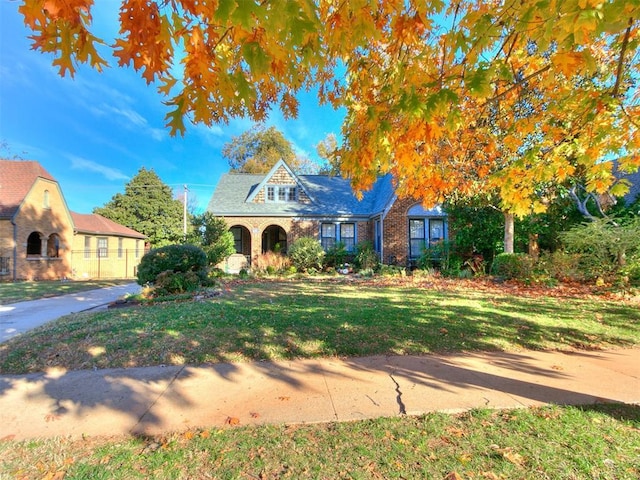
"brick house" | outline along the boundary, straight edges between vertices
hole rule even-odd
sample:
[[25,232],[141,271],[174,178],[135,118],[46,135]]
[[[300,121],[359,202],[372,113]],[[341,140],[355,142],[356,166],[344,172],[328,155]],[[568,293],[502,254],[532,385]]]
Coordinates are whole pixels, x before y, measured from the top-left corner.
[[96,278],[131,278],[144,252],[145,235],[95,214],[78,214],[69,210],[58,182],[36,161],[0,160],[0,281]]
[[426,209],[413,199],[399,199],[395,194],[390,174],[381,177],[360,201],[356,198],[347,179],[322,175],[296,175],[284,161],[280,161],[265,175],[229,173],[222,176],[206,209],[214,215],[224,218],[234,236],[237,253],[244,255],[250,261],[268,250],[280,250],[286,252],[288,246],[298,237],[309,236],[317,238],[326,250],[340,241],[351,251],[359,242],[370,241],[383,263],[390,264],[407,265],[420,256],[425,245],[447,239],[447,216],[440,208]]

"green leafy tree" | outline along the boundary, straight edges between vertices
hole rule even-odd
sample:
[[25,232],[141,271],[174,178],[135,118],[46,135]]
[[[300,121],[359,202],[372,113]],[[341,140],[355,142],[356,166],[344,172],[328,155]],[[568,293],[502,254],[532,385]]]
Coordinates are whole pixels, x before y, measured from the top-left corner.
[[201,247],[206,253],[210,265],[216,265],[224,259],[235,252],[234,239],[224,219],[216,217],[209,212],[192,217],[192,228],[188,238],[188,242]]
[[255,127],[239,136],[231,138],[233,139],[224,145],[222,151],[223,156],[227,159],[232,171],[240,173],[267,173],[281,158],[291,167],[296,170],[300,163],[291,144],[276,127]]
[[174,199],[172,189],[162,181],[152,169],[148,170],[142,167],[134,177],[126,184],[124,193],[118,193],[107,203],[103,207],[95,208],[94,212],[146,235],[152,247],[156,248],[171,244],[182,243],[184,239],[183,226],[183,205],[181,201]]

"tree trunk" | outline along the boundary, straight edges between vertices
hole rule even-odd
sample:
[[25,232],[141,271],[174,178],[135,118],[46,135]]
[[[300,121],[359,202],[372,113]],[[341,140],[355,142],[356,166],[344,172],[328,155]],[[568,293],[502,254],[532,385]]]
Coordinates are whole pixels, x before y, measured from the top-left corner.
[[504,215],[505,222],[504,235],[504,253],[514,253],[514,214],[505,212]]
[[539,252],[538,235],[537,233],[530,233],[529,236],[528,254],[535,259],[538,259],[540,251]]

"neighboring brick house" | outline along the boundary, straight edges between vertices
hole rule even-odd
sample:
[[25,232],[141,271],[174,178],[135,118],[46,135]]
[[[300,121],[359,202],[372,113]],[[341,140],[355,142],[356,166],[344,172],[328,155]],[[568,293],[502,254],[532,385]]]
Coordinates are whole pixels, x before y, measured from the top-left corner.
[[237,252],[252,260],[265,251],[274,250],[286,251],[288,246],[299,237],[308,236],[317,238],[326,250],[340,241],[351,251],[358,242],[370,241],[383,263],[407,265],[420,256],[424,246],[447,238],[447,221],[445,213],[439,208],[425,210],[420,203],[410,199],[397,199],[390,175],[381,177],[360,201],[356,197],[347,179],[322,175],[296,175],[284,161],[280,161],[265,175],[229,173],[222,176],[206,209],[216,216],[224,218],[234,236]]
[[135,276],[135,270],[144,251],[145,235],[94,214],[84,215],[71,212],[68,208],[59,184],[37,161],[0,160],[0,280],[36,280],[72,278],[129,278]]

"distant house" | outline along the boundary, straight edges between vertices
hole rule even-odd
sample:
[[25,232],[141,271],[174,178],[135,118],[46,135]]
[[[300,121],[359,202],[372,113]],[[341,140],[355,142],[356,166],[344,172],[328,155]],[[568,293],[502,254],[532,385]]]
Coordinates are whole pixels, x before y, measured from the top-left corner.
[[413,199],[400,199],[396,196],[390,174],[380,178],[360,201],[356,198],[347,179],[322,175],[296,175],[284,161],[280,161],[265,175],[229,173],[222,176],[206,209],[214,215],[225,219],[234,237],[236,252],[244,255],[250,263],[260,254],[272,250],[287,251],[288,246],[299,237],[308,236],[317,238],[326,250],[341,241],[348,250],[353,250],[359,242],[370,241],[383,263],[408,265],[420,256],[425,246],[447,239],[447,216],[440,208],[426,209]]
[[69,210],[58,182],[36,161],[0,160],[0,280],[12,280],[102,278],[132,278],[135,274],[136,268],[144,251],[145,235],[95,214],[78,214]]

